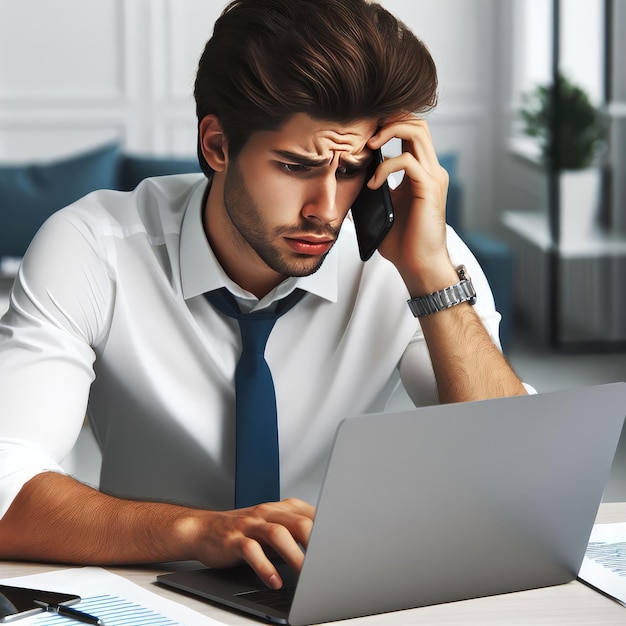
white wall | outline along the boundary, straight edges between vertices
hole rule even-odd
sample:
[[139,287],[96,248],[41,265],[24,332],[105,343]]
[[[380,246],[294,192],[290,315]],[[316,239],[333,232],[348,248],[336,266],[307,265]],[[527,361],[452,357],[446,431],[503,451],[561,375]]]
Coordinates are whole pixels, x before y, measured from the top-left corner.
[[121,140],[129,150],[160,154],[193,154],[195,145],[194,107],[191,96],[195,66],[203,41],[208,37],[222,2],[191,0],[56,0],[0,0],[0,158],[4,161],[54,157],[113,139]]
[[[226,0],[19,0],[0,0],[0,162],[11,162],[53,158],[114,139],[122,141],[129,152],[188,155],[195,154],[195,121],[192,91],[197,59]],[[491,165],[494,139],[492,122],[494,37],[497,0],[383,0],[383,4],[407,23],[429,46],[440,70],[440,105],[429,119],[438,150],[459,152],[459,174],[463,182],[468,224],[489,225],[493,210]]]
[[466,226],[491,230],[494,215],[492,161],[494,145],[494,107],[496,83],[495,48],[498,8],[498,0],[382,0],[382,4],[399,17],[427,44],[438,67],[440,84],[439,105],[428,118],[437,150],[441,152],[453,151],[459,154],[459,175],[463,183],[464,205]]

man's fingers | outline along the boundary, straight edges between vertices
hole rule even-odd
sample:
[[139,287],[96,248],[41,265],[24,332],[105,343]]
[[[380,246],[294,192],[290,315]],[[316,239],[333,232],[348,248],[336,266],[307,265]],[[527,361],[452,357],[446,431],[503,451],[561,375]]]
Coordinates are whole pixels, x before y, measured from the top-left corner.
[[240,558],[244,560],[250,565],[265,584],[272,588],[280,588],[283,582],[278,572],[266,552],[275,553],[285,561],[292,570],[299,572],[304,559],[303,547],[307,547],[316,508],[296,498],[279,502],[262,504],[244,510],[231,512],[231,515],[237,516],[240,536],[236,543]]
[[428,124],[425,120],[412,117],[399,120],[381,128],[370,140],[367,144],[374,149],[381,147],[391,139],[396,138],[401,140],[403,153],[411,154],[431,174],[437,175],[440,167]]
[[259,542],[253,539],[246,537],[241,541],[241,558],[246,561],[264,583],[271,589],[278,589],[282,587],[283,583],[282,579],[273,563],[269,559]]
[[296,571],[300,569],[303,558],[302,548],[307,548],[316,508],[300,500],[291,499],[276,503],[270,503],[261,505],[255,509],[256,513],[264,522],[252,528],[251,534],[262,544],[272,548]]
[[300,572],[304,558],[304,553],[299,543],[294,537],[292,533],[284,525],[276,523],[268,523],[260,527],[260,537],[257,539],[263,547],[270,548],[278,554],[294,572]]
[[284,500],[280,504],[288,509],[284,512],[281,510],[277,512],[277,517],[272,519],[272,521],[282,524],[288,529],[296,541],[304,547],[307,547],[312,527],[315,514],[315,507],[304,501],[293,498]]

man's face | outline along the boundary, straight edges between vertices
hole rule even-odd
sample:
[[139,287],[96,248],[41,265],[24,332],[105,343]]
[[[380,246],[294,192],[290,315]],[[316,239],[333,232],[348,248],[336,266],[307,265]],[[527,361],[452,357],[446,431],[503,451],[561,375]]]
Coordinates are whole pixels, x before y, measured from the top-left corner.
[[304,114],[296,114],[278,131],[261,131],[253,134],[236,159],[229,161],[225,174],[223,200],[225,213],[232,226],[234,242],[243,255],[252,251],[272,270],[280,276],[304,276],[317,271],[336,240],[343,220],[364,182],[365,172],[372,156],[365,144],[376,131],[376,123],[368,120],[345,124],[316,120]]

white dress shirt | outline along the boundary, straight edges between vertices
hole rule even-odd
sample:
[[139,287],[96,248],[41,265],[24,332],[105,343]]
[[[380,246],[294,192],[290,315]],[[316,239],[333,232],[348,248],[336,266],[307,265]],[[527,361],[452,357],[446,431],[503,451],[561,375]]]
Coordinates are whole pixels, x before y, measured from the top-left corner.
[[[103,455],[100,489],[123,497],[171,501],[196,507],[232,509],[234,498],[234,371],[241,347],[237,322],[216,312],[202,294],[225,286],[251,309],[263,308],[298,287],[308,292],[302,301],[276,322],[265,353],[276,386],[280,445],[281,497],[298,496],[315,504],[336,427],[343,417],[384,409],[400,378],[416,405],[437,403],[434,375],[420,326],[407,307],[408,292],[395,267],[377,253],[367,263],[360,262],[352,223],[346,219],[339,239],[318,272],[307,277],[287,279],[260,301],[233,283],[220,267],[204,235],[201,221],[202,199],[208,181],[200,174],[147,179],[133,192],[98,191],[51,216],[27,251],[11,294],[10,308],[0,323],[0,516],[5,512],[24,483],[42,470],[62,471],[59,464],[72,448],[87,414]],[[477,290],[476,310],[496,343],[500,318],[482,270],[456,234],[448,229],[448,247],[454,264],[465,263]]]

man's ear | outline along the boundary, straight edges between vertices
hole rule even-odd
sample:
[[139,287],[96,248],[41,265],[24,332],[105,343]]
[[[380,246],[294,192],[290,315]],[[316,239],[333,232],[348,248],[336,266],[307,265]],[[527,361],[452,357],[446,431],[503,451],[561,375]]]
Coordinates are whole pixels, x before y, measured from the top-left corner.
[[211,114],[206,116],[200,121],[199,130],[200,146],[204,157],[208,164],[214,171],[218,172],[222,171],[226,168],[228,160],[228,143],[220,122],[216,115]]

